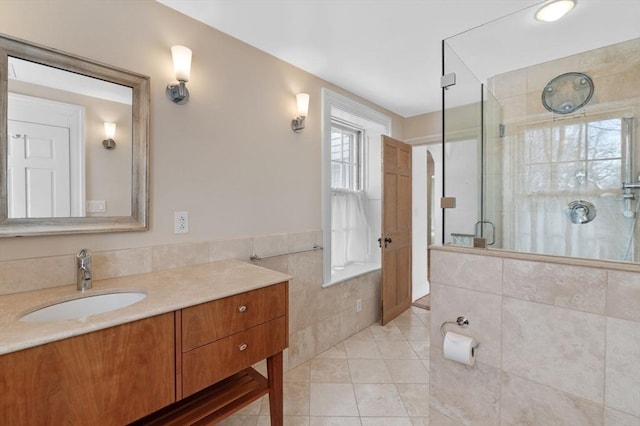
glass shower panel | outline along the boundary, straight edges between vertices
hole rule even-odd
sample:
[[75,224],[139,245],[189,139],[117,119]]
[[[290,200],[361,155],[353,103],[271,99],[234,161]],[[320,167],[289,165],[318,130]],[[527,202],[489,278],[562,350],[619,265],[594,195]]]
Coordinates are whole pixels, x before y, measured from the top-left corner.
[[445,197],[455,197],[455,208],[443,208],[443,244],[471,246],[476,235],[476,223],[481,219],[481,192],[482,184],[481,173],[482,151],[482,85],[479,81],[445,41],[443,45],[443,66],[445,75],[455,73],[455,84],[445,89],[443,103],[444,117],[443,148],[444,178],[443,193]]
[[634,221],[635,211],[623,212],[623,198],[620,191],[623,171],[623,143],[622,118],[608,115],[590,116],[557,121],[540,122],[519,126],[508,150],[510,155],[504,158],[507,168],[512,171],[503,179],[510,182],[509,190],[504,193],[505,221],[513,226],[504,242],[505,248],[517,251],[579,257],[630,260],[631,236],[630,231]]
[[494,248],[502,248],[503,217],[504,207],[503,200],[504,184],[503,180],[504,172],[504,146],[503,142],[505,129],[502,123],[502,106],[490,90],[486,90],[484,95],[483,122],[484,135],[483,144],[481,213],[480,223],[476,227],[483,238],[487,239],[487,247]]
[[[444,209],[443,243],[471,245],[474,235],[486,238],[487,247],[522,252],[618,261],[640,262],[640,148],[635,146],[640,137],[640,31],[637,20],[640,3],[632,2],[621,4],[627,12],[621,14],[602,1],[580,4],[580,15],[576,12],[560,23],[542,24],[534,19],[538,4],[448,38],[443,43],[443,74],[456,73],[456,84],[443,92],[443,130],[444,192],[446,197],[456,197],[456,209]],[[603,21],[615,23],[616,32],[606,25],[590,25],[588,20]],[[567,26],[571,26],[572,37],[566,38]],[[475,174],[476,180],[467,178]]]

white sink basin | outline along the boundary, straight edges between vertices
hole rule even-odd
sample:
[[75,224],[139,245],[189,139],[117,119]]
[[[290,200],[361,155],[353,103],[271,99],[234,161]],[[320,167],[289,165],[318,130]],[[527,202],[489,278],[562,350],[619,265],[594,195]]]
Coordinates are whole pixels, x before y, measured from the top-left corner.
[[82,318],[119,309],[136,303],[142,300],[147,296],[144,292],[118,292],[93,295],[88,295],[74,299],[60,302],[43,307],[23,315],[19,320],[26,322],[44,322]]

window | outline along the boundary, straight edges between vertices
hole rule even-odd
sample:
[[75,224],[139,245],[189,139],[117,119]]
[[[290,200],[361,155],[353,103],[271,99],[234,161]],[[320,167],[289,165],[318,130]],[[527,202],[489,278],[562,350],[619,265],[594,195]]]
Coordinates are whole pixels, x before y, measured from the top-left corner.
[[323,89],[322,140],[323,248],[323,287],[329,286],[380,268],[380,251],[377,240],[380,235],[381,215],[381,135],[391,133],[391,118],[368,107],[327,89]]
[[562,122],[538,127],[531,126],[524,130],[521,154],[522,158],[520,169],[527,172],[521,175],[527,177],[521,181],[523,193],[552,196],[560,193],[571,194],[577,191],[581,193],[600,194],[602,190],[618,190],[622,179],[622,118],[611,118],[598,120],[573,121],[568,124]]
[[331,188],[355,191],[359,191],[363,189],[362,180],[362,131],[358,129],[332,121],[331,136]]

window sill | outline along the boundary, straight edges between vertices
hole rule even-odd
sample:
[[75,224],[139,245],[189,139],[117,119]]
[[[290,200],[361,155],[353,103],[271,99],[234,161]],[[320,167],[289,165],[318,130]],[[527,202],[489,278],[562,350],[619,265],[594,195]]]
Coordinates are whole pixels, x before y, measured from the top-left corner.
[[357,263],[353,264],[350,264],[339,270],[332,270],[331,279],[329,282],[323,284],[321,288],[326,288],[371,272],[377,271],[381,269],[381,265],[377,263]]

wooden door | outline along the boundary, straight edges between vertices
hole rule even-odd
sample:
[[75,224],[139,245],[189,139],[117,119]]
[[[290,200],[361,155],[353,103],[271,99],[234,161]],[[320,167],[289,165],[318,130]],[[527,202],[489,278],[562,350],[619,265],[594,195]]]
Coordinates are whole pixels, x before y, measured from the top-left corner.
[[70,164],[70,144],[69,129],[50,125],[12,120],[8,120],[9,145],[8,156],[8,195],[9,217],[16,218],[71,217]]
[[381,321],[383,325],[392,320],[411,306],[412,298],[411,290],[412,284],[411,266],[412,201],[411,146],[383,135],[382,140],[382,164],[383,179],[382,208],[382,233],[381,237],[382,257],[382,308]]

